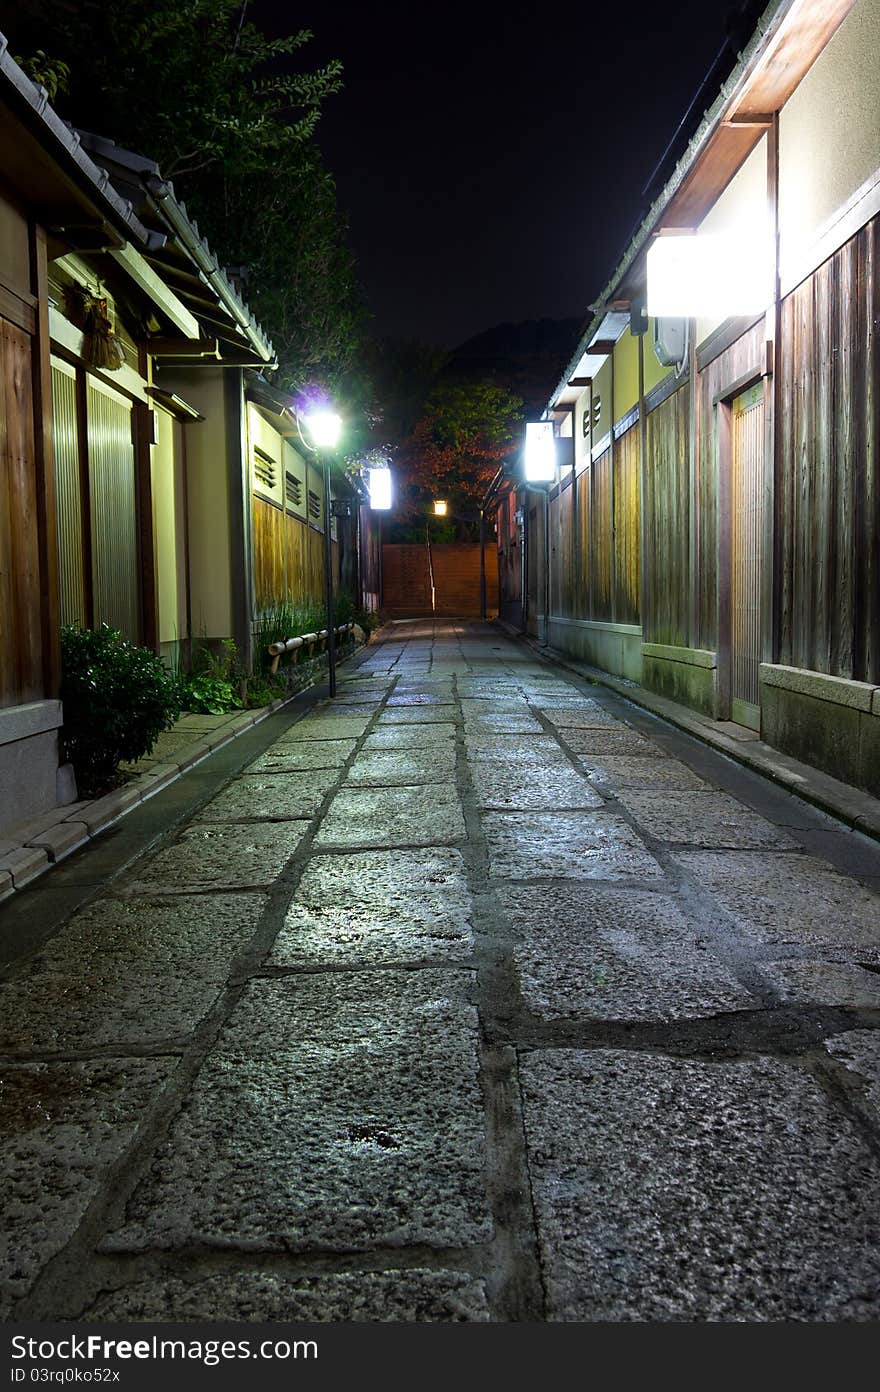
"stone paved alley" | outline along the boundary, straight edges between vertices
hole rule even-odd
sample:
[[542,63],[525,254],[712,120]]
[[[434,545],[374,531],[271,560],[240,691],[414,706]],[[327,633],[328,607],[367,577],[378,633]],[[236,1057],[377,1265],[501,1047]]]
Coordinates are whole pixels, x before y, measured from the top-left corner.
[[301,698],[153,799],[0,912],[7,967],[0,989],[3,1232],[0,1297],[4,1319],[489,1320],[863,1320],[880,1318],[880,847],[692,739],[488,627],[450,623],[396,625],[342,671],[336,704]]

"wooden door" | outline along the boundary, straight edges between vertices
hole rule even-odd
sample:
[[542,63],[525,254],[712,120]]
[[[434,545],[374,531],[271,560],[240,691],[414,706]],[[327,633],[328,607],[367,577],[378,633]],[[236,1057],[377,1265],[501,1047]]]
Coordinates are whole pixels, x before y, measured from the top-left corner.
[[730,564],[731,568],[730,667],[731,719],[754,729],[760,729],[759,692],[759,669],[762,651],[762,616],[764,453],[765,445],[763,384],[759,383],[736,398],[732,404],[730,504]]

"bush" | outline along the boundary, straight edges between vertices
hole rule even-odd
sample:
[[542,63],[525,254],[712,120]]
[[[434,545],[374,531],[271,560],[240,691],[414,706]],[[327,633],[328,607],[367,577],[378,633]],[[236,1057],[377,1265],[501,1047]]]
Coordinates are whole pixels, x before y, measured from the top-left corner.
[[80,793],[92,797],[109,785],[121,761],[135,761],[151,751],[160,733],[172,725],[180,710],[175,680],[154,653],[125,641],[119,632],[104,624],[97,631],[67,626],[61,629],[63,726],[63,740],[75,772]]

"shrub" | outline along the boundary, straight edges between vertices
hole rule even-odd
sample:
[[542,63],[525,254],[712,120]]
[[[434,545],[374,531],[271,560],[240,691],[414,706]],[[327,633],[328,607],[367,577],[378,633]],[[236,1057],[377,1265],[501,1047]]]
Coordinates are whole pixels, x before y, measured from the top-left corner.
[[63,739],[82,794],[92,796],[108,787],[121,761],[135,761],[151,751],[160,733],[172,725],[180,709],[175,680],[154,653],[125,641],[119,632],[105,624],[96,630],[65,626],[61,633],[62,671],[61,696],[64,716]]

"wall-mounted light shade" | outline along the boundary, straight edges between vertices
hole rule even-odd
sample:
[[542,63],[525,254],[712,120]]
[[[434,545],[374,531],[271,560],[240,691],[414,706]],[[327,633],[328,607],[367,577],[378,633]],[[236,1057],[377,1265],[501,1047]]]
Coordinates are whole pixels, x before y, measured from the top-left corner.
[[524,462],[526,483],[547,483],[555,481],[557,470],[556,448],[553,423],[549,421],[527,423]]
[[647,252],[647,309],[651,317],[720,318],[759,312],[767,308],[772,298],[772,244],[765,232],[743,229],[735,234],[662,235],[656,238]]
[[309,411],[304,418],[312,444],[316,448],[332,448],[336,446],[340,437],[342,422],[338,414],[328,410],[321,409]]
[[446,516],[447,512],[447,502],[444,500],[435,500],[433,506],[434,516]]
[[387,468],[369,468],[369,488],[370,506],[372,510],[387,510],[391,508],[392,500],[391,471]]

